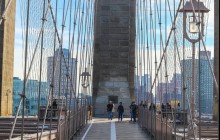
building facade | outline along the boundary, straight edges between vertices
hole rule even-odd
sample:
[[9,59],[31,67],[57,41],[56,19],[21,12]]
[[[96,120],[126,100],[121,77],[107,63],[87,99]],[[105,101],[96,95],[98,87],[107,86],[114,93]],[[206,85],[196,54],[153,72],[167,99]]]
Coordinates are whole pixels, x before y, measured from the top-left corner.
[[[18,77],[14,77],[13,80],[13,116],[16,115],[16,114],[18,107],[21,97],[20,94],[22,94],[23,86],[23,81]],[[19,113],[20,116],[21,112],[21,110]]]
[[[215,38],[214,41],[214,71],[217,83],[218,86],[219,84],[219,1],[217,0],[215,0],[214,3],[215,6],[214,7],[214,37]],[[219,88],[218,90],[216,86],[214,88],[214,96],[213,100],[214,104],[213,111],[214,112],[213,116],[213,120],[218,121],[219,121]]]
[[151,89],[151,76],[147,74],[145,74],[142,76],[141,77],[140,86],[141,84],[140,88],[140,92],[141,90],[139,97],[139,102],[142,101],[148,101],[146,100],[150,101],[151,99],[151,97],[149,93],[150,93]]
[[170,92],[169,87],[169,83],[159,83],[156,90],[156,95],[157,99],[158,99],[163,103],[169,102]]
[[[213,109],[212,111],[213,106],[213,102],[214,86],[213,79],[211,71],[211,68],[209,67],[209,63],[206,57],[205,52],[203,52],[202,54],[201,52],[201,57],[200,61],[201,71],[200,82],[198,81],[199,85],[200,83],[200,87],[199,91],[201,94],[201,111],[202,113],[213,114]],[[212,68],[213,68],[214,60],[215,59],[211,59]],[[211,52],[209,52],[209,58],[211,58]],[[199,95],[198,98],[199,100]]]
[[157,96],[156,96],[158,100],[162,102],[162,103],[166,103],[170,102],[169,103],[177,101],[181,102],[180,101],[182,100],[181,89],[182,91],[181,86],[181,74],[177,73],[174,73],[171,80],[169,81],[171,82],[165,83],[159,83],[157,87]]
[[179,73],[174,73],[169,85],[170,92],[171,96],[170,94],[170,100],[169,102],[173,101],[173,102],[177,101],[181,102],[182,100],[182,91],[181,86],[182,88],[181,83],[181,74]]
[[[59,49],[57,49],[54,56],[50,57],[48,57],[47,64],[47,82],[51,85],[53,85],[53,98],[59,98],[59,94],[63,99],[65,96],[65,101],[69,101],[70,97],[70,93],[74,94],[73,93],[73,89],[76,82],[76,59],[74,58],[70,58],[69,63],[69,67],[67,66],[68,58],[71,55],[68,49],[63,48],[63,54],[64,58],[62,57],[61,61],[60,61],[61,51],[59,53]],[[67,76],[68,72],[71,78],[71,82],[69,79],[68,82],[68,87],[67,84]],[[54,61],[57,61],[56,68],[54,65]],[[66,62],[67,65],[65,65],[65,60]],[[54,75],[53,77],[53,73],[54,71]],[[71,93],[70,91],[71,89]]]
[[[26,91],[25,108],[25,114],[29,116],[33,115],[37,115],[38,113],[38,108],[39,90],[39,81],[35,80],[28,80],[27,82]],[[13,115],[15,115],[17,111],[21,96],[19,95],[22,94],[23,88],[23,82],[25,82],[17,77],[14,77],[13,82]],[[41,82],[41,86],[40,101],[40,106],[46,106],[49,92],[49,86],[47,82]],[[22,113],[22,109],[21,107],[19,114],[20,116]]]
[[[200,53],[200,61],[199,59],[195,59],[195,91],[196,109],[198,113],[199,109],[201,113],[212,114],[213,112],[212,107],[213,109],[213,79],[211,71],[211,68],[209,67],[209,63],[206,56],[206,52],[202,51]],[[185,64],[185,70],[182,70],[186,73],[184,73],[186,81],[186,94],[187,96],[185,102],[186,102],[185,106],[186,110],[188,108],[188,104],[190,100],[192,92],[192,59],[188,59],[186,60],[182,60],[181,63],[184,64]],[[212,65],[213,67],[214,59],[213,59],[210,60]],[[208,52],[209,58],[211,58],[211,52]],[[200,103],[199,105],[199,101],[200,99]]]
[[[15,15],[16,5],[16,1],[12,1],[8,10],[7,11],[3,21],[1,25],[0,26],[0,116],[11,116],[12,114],[12,99],[13,75],[14,55],[14,43],[15,23]],[[1,0],[0,3],[0,16],[4,12],[6,4],[7,4],[8,0]]]

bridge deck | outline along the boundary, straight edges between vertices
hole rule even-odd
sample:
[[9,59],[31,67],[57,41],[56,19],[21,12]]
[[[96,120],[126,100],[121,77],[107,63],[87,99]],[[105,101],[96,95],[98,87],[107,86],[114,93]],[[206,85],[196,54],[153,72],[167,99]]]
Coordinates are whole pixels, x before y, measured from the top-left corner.
[[132,122],[129,122],[129,119],[125,118],[122,122],[118,122],[118,120],[116,119],[110,120],[103,118],[95,118],[78,136],[74,137],[74,140],[126,140],[136,140],[134,139],[143,140],[147,140],[151,138],[138,126],[137,121],[136,123]]

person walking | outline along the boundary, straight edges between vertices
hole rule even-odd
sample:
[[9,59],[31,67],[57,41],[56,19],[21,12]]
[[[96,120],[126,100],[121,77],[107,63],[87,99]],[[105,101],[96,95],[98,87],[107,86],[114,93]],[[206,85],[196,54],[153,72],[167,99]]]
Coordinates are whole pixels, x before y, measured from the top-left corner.
[[117,110],[118,114],[118,123],[121,119],[121,122],[123,118],[124,108],[122,104],[122,102],[120,102]]
[[166,116],[165,111],[166,111],[165,107],[166,108],[164,104],[165,103],[162,103],[161,108],[161,113],[163,118],[167,117]]
[[132,109],[132,111],[134,122],[136,122],[137,108],[138,108],[135,102],[133,102]]
[[176,116],[177,114],[176,119],[180,120],[181,107],[179,102],[176,108]]
[[133,101],[129,107],[130,111],[130,121],[132,121],[133,117],[132,109]]
[[113,106],[112,101],[109,101],[109,103],[107,105],[108,119],[109,121],[111,119],[112,121],[112,112]]
[[57,115],[57,108],[58,110],[57,105],[58,107],[57,103],[56,99],[55,99],[52,104],[53,109],[52,107],[53,111],[53,116],[56,117]]

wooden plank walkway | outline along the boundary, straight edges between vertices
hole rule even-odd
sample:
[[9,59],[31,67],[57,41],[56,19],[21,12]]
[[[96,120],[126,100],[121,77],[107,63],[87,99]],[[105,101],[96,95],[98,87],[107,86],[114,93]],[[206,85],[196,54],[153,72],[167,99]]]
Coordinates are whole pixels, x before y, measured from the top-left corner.
[[131,122],[130,123],[128,117],[127,119],[125,118],[122,122],[118,122],[118,119],[109,120],[104,118],[94,118],[92,122],[86,127],[82,131],[79,135],[73,138],[73,140],[150,140],[150,138],[147,134],[147,133],[142,130],[138,125],[137,123]]

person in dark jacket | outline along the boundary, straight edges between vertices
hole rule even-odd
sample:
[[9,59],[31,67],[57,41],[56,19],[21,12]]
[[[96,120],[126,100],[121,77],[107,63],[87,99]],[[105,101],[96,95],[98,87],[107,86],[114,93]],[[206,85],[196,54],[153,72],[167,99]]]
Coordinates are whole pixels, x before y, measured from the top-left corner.
[[118,120],[119,122],[121,118],[121,122],[123,118],[124,108],[122,104],[122,102],[120,102],[117,110],[118,114]]
[[132,111],[134,122],[136,122],[137,111],[138,107],[134,101],[131,107],[132,109]]
[[56,113],[57,109],[57,105],[58,107],[57,103],[56,99],[55,99],[52,104],[53,110],[53,116],[56,117],[57,115]]
[[107,104],[107,108],[108,116],[108,120],[112,119],[110,120],[112,120],[113,114],[112,113],[113,105],[112,101],[109,101],[109,104]]
[[133,118],[132,107],[133,103],[132,101],[130,107],[129,105],[130,111],[130,121],[131,123]]
[[165,110],[166,112],[166,107],[165,106],[163,102],[161,106],[161,112],[164,119],[166,117]]

